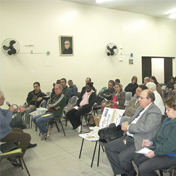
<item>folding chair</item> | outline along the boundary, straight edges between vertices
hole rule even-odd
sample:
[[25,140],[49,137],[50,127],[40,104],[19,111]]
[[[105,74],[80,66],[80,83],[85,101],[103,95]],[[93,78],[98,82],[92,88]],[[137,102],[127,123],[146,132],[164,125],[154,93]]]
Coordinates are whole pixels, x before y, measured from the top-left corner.
[[23,155],[21,148],[17,149],[16,149],[9,152],[3,153],[0,154],[0,164],[2,159],[7,159],[13,157],[19,158],[18,159],[20,164],[23,170],[23,164],[28,175],[29,176],[30,176],[30,174],[27,167],[25,163],[22,155]]

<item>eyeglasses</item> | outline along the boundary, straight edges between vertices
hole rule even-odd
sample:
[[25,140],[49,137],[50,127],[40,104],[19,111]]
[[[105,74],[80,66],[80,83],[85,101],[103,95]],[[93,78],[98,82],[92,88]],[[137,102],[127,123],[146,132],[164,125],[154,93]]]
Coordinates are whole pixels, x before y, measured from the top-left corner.
[[6,98],[2,97],[4,98],[0,98],[0,100],[4,100]]
[[143,92],[137,89],[135,90],[138,92]]
[[141,99],[141,100],[146,98],[148,97],[141,97],[140,95],[139,99]]

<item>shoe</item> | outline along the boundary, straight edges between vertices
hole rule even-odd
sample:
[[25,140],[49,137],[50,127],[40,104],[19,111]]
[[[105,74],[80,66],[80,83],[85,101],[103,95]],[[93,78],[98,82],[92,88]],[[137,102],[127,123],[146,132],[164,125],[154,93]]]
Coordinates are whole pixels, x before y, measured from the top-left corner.
[[29,143],[28,149],[31,148],[33,148],[37,146],[36,142],[35,144],[33,144]]
[[81,131],[81,125],[79,125],[76,129],[79,134]]
[[46,140],[48,138],[47,134],[44,134],[41,139],[41,141]]

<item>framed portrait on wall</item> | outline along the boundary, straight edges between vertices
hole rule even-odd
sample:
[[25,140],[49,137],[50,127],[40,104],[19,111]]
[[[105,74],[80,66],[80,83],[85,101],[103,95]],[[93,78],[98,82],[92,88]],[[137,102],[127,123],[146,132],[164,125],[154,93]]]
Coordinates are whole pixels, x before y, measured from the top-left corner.
[[59,36],[60,50],[60,55],[63,56],[73,56],[73,36]]

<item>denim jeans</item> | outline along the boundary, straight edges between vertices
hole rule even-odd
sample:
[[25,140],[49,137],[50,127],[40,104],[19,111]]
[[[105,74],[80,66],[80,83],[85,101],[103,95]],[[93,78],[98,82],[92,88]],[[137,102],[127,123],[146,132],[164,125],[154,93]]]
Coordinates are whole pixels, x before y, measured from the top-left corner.
[[[51,113],[48,112],[43,114],[35,116],[34,116],[32,120],[37,126],[42,134],[43,135],[47,134],[48,130],[46,125],[45,122],[50,121],[48,120],[54,119],[54,115]],[[44,115],[48,115],[46,114],[51,114],[45,117],[41,117]]]

